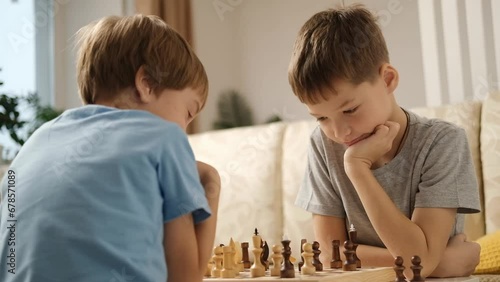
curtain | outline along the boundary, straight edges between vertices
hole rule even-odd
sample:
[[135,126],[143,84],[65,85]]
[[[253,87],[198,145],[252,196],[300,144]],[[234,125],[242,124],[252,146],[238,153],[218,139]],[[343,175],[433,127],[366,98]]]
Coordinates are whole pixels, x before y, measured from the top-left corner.
[[[194,48],[193,43],[193,37],[191,13],[191,0],[135,0],[135,7],[136,13],[148,15],[154,15],[158,16],[171,26]],[[196,133],[198,130],[198,123],[197,118],[191,122],[187,129],[188,134]]]

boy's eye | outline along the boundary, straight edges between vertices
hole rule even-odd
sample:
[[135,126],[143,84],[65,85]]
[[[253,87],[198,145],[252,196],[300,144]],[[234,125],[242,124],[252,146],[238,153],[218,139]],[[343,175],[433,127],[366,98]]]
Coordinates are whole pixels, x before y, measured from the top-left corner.
[[355,112],[357,112],[355,111],[359,108],[357,107],[344,111],[345,114],[351,114]]
[[326,117],[318,117],[317,120],[319,122],[326,120]]

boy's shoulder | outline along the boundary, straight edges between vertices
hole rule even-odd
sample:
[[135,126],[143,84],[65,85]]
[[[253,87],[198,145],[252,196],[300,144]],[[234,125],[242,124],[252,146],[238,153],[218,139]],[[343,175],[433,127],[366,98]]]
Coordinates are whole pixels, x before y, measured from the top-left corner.
[[104,128],[114,128],[118,129],[135,128],[142,131],[159,131],[158,133],[169,131],[178,131],[183,132],[181,128],[176,124],[165,120],[147,111],[139,110],[128,110],[120,109],[99,105],[87,105],[85,106],[65,111],[60,117],[54,120],[55,122],[66,123],[72,123],[86,125],[92,125]]
[[454,123],[437,118],[430,118],[422,116],[407,110],[410,118],[410,129],[415,132],[415,138],[426,136],[428,137],[433,136],[437,138],[444,138],[451,139],[459,137],[466,137],[465,130],[461,127]]

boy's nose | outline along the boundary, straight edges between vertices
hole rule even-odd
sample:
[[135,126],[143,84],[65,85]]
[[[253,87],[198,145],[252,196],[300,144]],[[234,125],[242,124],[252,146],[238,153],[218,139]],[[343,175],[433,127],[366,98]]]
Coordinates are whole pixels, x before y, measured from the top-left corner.
[[341,140],[345,140],[347,136],[349,136],[351,133],[351,127],[346,123],[333,123],[332,126],[333,131],[336,138]]

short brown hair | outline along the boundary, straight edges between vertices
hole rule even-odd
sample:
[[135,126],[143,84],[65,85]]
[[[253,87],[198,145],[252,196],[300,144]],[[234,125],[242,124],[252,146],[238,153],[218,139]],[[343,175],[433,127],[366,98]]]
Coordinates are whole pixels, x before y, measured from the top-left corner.
[[323,93],[325,89],[333,90],[333,80],[342,79],[357,85],[365,81],[371,81],[376,77],[379,67],[384,63],[390,61],[385,41],[380,28],[377,24],[377,18],[368,10],[361,5],[352,5],[352,6],[326,10],[318,13],[311,17],[302,27],[297,37],[289,67],[288,74],[289,82],[293,91],[302,103],[317,103],[320,96],[327,100],[326,94]]
[[156,93],[164,89],[172,89],[179,90],[190,87],[199,91],[205,103],[208,90],[208,81],[206,73],[202,64],[189,45],[176,31],[156,16],[135,15],[123,17],[113,16],[107,17],[86,26],[77,32],[79,49],[77,57],[77,77],[79,89],[79,93],[84,104],[94,104],[97,99],[113,99],[117,92],[128,87],[135,87],[135,76],[140,67],[143,66],[152,90]]

